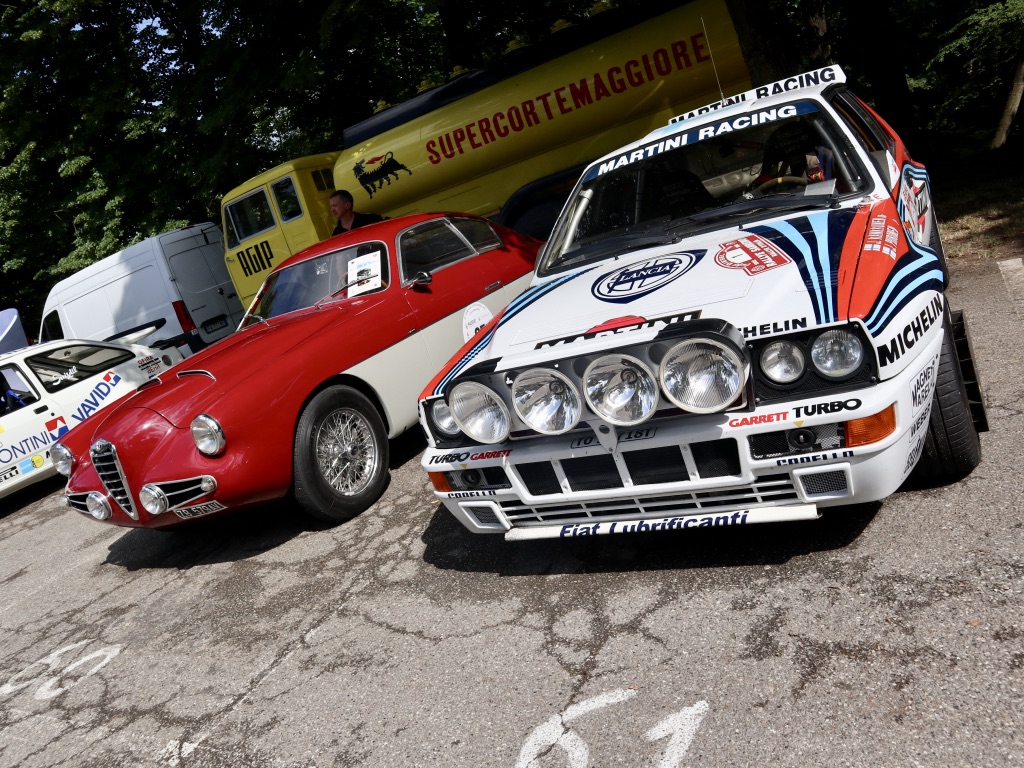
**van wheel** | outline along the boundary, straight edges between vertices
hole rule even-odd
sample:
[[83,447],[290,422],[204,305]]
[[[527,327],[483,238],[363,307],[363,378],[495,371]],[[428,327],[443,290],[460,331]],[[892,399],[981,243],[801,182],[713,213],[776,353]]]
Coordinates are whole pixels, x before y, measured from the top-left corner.
[[954,344],[952,323],[947,309],[944,314],[943,325],[944,334],[940,354],[937,380],[931,408],[928,430],[925,437],[922,454],[912,476],[915,481],[930,486],[952,482],[967,476],[981,461],[980,439],[971,410],[963,375]]
[[294,447],[294,496],[306,514],[323,521],[337,523],[350,519],[366,509],[382,495],[386,485],[388,473],[389,448],[385,429],[379,413],[365,396],[348,386],[331,386],[317,394],[301,414],[296,431]]

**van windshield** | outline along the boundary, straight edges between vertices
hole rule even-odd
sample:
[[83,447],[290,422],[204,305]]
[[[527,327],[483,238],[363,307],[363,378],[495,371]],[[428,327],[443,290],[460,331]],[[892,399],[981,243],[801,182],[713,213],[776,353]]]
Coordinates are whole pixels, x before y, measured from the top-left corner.
[[380,291],[386,288],[389,280],[388,253],[386,245],[378,240],[357,245],[304,260],[274,272],[264,283],[243,319],[241,327],[314,306],[319,302],[329,299],[341,300]]

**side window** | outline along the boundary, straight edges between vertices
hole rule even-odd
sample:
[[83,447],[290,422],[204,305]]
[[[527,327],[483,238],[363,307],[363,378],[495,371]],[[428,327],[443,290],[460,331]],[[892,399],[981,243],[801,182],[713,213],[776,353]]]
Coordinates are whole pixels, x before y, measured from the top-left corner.
[[12,412],[37,401],[39,397],[17,366],[11,365],[0,366],[0,414]]
[[58,312],[54,310],[43,319],[41,337],[40,341],[42,342],[63,339],[64,335],[63,329],[61,325]]
[[272,228],[276,223],[265,191],[260,189],[244,198],[228,205],[225,210],[225,222],[229,247],[237,247],[240,242]]
[[503,247],[502,241],[489,225],[483,221],[475,219],[463,219],[455,218],[450,221],[454,226],[469,242],[479,253]]
[[844,94],[839,94],[832,99],[831,104],[854,134],[858,141],[867,153],[887,150],[894,151],[896,142],[878,123],[869,112],[862,107],[856,98],[851,98]]
[[291,177],[285,177],[272,183],[271,187],[279,210],[284,221],[289,221],[302,215],[302,208],[293,181]]
[[433,272],[475,254],[467,242],[444,220],[434,220],[409,229],[401,235],[399,246],[399,254],[402,276],[406,280],[421,271]]
[[109,369],[134,357],[133,353],[125,349],[87,344],[72,344],[28,357],[24,361],[35,375],[39,378],[47,392],[54,393],[94,376],[109,373]]
[[311,175],[314,185],[317,190],[322,192],[335,189],[333,177],[333,170],[329,167],[325,168],[319,168],[311,170]]

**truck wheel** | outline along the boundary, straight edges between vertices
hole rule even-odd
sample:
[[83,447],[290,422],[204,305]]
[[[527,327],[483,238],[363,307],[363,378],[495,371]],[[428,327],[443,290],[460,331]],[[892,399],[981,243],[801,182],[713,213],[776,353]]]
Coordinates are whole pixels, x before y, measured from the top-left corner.
[[294,447],[294,493],[296,500],[307,514],[322,521],[336,523],[348,520],[366,509],[382,495],[387,482],[389,449],[386,432],[380,415],[368,399],[353,388],[338,385],[330,387],[317,394],[301,414],[296,431]]
[[961,368],[955,349],[952,325],[947,308],[944,314],[943,326],[944,334],[940,354],[937,380],[930,413],[929,427],[924,440],[922,455],[913,474],[914,480],[927,485],[935,485],[952,482],[967,476],[981,461],[980,439],[972,415]]

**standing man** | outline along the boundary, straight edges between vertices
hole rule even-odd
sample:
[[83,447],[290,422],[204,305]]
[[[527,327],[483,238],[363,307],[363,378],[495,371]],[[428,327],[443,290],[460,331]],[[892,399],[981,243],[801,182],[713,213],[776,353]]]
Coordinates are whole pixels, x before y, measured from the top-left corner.
[[332,232],[332,236],[344,233],[361,226],[378,222],[385,219],[381,215],[370,213],[358,213],[353,210],[353,196],[346,190],[335,190],[330,197],[330,210],[338,223]]

